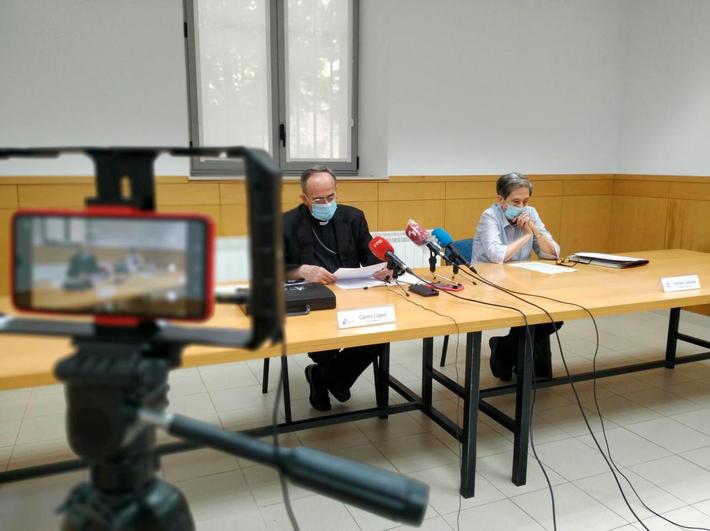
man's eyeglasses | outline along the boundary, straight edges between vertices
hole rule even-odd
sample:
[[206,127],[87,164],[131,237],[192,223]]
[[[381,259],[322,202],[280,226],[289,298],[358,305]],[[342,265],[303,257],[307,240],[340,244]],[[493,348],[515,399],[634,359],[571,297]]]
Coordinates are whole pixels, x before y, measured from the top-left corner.
[[329,196],[322,196],[312,197],[311,200],[313,203],[320,204],[326,204],[331,202],[335,199],[336,195],[335,193],[331,194],[327,195]]

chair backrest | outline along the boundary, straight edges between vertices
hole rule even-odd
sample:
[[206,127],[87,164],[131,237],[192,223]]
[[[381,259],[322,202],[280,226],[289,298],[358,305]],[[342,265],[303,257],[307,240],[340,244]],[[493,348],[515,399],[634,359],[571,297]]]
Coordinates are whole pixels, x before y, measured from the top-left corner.
[[469,238],[467,239],[457,240],[453,242],[453,245],[459,253],[459,254],[465,258],[468,263],[472,263],[473,245],[473,238]]

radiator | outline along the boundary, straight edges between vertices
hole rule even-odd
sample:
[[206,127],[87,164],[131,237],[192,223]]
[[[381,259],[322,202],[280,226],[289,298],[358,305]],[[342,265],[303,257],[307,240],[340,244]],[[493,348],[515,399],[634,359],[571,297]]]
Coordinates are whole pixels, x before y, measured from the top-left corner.
[[[227,282],[248,279],[250,275],[249,252],[249,239],[243,235],[236,237],[218,237],[216,244],[216,282]],[[424,267],[428,266],[429,251],[424,247],[418,247],[409,240],[403,231],[372,232],[372,236],[380,236],[388,240],[392,245],[397,255],[410,267]]]

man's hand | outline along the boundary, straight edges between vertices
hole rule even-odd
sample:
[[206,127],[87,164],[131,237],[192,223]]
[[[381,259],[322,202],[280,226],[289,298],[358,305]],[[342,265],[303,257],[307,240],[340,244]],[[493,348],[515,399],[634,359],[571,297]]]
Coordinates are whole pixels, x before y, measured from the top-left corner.
[[393,271],[388,269],[384,266],[382,269],[376,272],[372,275],[374,279],[382,281],[386,281],[388,279],[386,278],[391,278],[393,274]]
[[304,264],[298,268],[298,275],[306,281],[311,282],[325,284],[334,283],[336,279],[335,276],[324,268],[319,266]]

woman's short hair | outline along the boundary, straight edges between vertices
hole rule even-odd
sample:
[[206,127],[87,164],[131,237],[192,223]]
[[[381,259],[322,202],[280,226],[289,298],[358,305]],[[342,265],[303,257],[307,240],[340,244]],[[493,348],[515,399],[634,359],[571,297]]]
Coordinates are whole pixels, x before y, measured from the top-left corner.
[[300,180],[302,190],[305,194],[306,190],[306,184],[309,178],[314,174],[323,172],[328,173],[337,183],[337,178],[332,170],[326,166],[322,165],[316,165],[305,170],[301,175]]
[[500,176],[497,181],[496,188],[497,194],[505,199],[515,190],[522,187],[526,187],[532,196],[533,189],[533,185],[525,175],[517,172],[513,172]]

